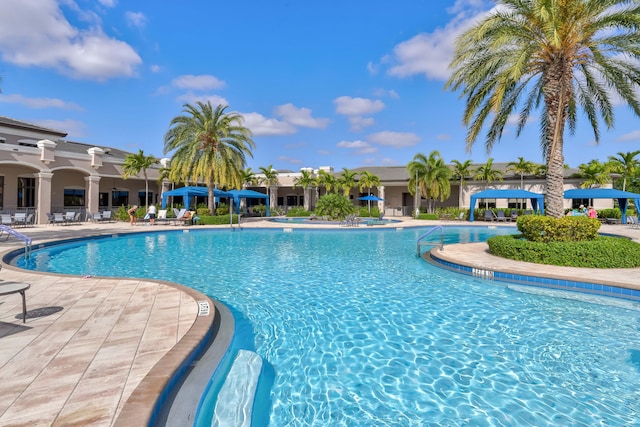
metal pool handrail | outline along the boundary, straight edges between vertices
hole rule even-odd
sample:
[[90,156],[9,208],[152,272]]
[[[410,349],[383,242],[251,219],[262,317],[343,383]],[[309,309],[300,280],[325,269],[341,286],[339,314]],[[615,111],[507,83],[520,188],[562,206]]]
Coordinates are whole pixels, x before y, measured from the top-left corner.
[[425,233],[417,239],[417,256],[420,257],[420,249],[421,245],[438,245],[438,242],[423,242],[422,239],[430,235],[439,229],[441,231],[440,238],[440,251],[444,251],[444,230],[443,226],[437,225],[430,229]]
[[25,243],[25,257],[29,259],[31,251],[32,240],[31,238],[17,231],[11,227],[4,225],[0,225],[0,237],[5,231],[8,235],[6,238],[8,239],[9,235],[11,235],[21,240]]

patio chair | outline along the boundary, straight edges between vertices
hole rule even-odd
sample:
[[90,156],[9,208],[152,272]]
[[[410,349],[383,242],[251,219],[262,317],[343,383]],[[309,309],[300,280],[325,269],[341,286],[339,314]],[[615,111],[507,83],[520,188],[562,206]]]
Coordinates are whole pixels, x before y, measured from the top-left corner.
[[484,221],[494,221],[496,217],[492,210],[488,209],[486,211],[485,209]]
[[503,210],[498,210],[497,212],[496,221],[501,222],[506,222],[507,220],[507,216],[506,218]]
[[458,216],[453,219],[456,221],[464,221],[465,219],[465,212],[460,212]]
[[25,226],[33,226],[34,224],[34,215],[33,213],[29,213],[26,218],[25,222]]
[[72,223],[75,222],[76,214],[75,212],[69,211],[70,212],[66,212],[64,217],[64,221],[68,223]]
[[65,217],[62,213],[54,213],[53,216],[54,217],[53,222],[55,224],[63,224],[66,222]]
[[14,227],[19,225],[24,227],[25,225],[26,227],[26,213],[22,212],[23,213],[15,213],[13,219]]
[[105,222],[111,222],[111,218],[112,212],[110,211],[103,211],[102,214],[102,221]]
[[515,222],[516,221],[518,217],[518,213],[516,211],[512,211],[510,217],[512,222]]
[[13,221],[10,214],[0,214],[1,221],[0,221],[2,225],[11,226],[13,225]]

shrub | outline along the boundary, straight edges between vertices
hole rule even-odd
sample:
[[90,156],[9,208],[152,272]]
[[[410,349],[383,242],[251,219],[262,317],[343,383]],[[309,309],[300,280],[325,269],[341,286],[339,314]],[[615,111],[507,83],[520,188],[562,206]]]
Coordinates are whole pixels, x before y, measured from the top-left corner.
[[527,240],[534,242],[553,242],[584,241],[596,239],[598,230],[601,225],[600,221],[594,218],[582,217],[570,217],[554,218],[546,216],[532,215],[519,216],[517,220],[517,226],[523,237]]
[[306,217],[311,216],[311,212],[306,210],[302,207],[291,207],[287,212],[286,216],[289,217]]
[[267,206],[265,205],[255,205],[250,207],[251,211],[253,214],[257,214],[260,216],[265,216],[266,214]]
[[380,212],[377,206],[371,206],[371,212],[369,212],[369,208],[367,207],[359,207],[357,213],[359,217],[370,217],[377,218],[380,216]]
[[216,208],[216,215],[227,215],[228,217],[229,211],[229,206],[224,203],[220,203]]
[[622,215],[620,209],[616,208],[610,208],[606,209],[602,209],[597,212],[598,214],[598,218],[612,218],[621,219]]
[[[198,215],[199,218],[196,223],[200,225],[224,225],[229,224],[230,218],[228,214],[224,215],[218,215],[214,216],[208,215]],[[234,214],[233,217],[233,223],[236,224],[238,223],[238,215]]]
[[417,218],[417,219],[422,220],[438,220],[439,218],[440,217],[436,214],[420,213]]
[[210,212],[208,207],[203,207],[199,205],[196,209],[196,214],[199,216],[205,216],[210,215]]
[[494,255],[514,260],[553,265],[589,268],[633,268],[640,267],[640,244],[625,238],[605,236],[599,236],[592,240],[572,242],[568,241],[542,242],[534,242],[523,239],[521,235],[505,235],[488,238],[489,251]]
[[329,193],[319,198],[319,199],[316,205],[315,213],[319,216],[325,216],[332,220],[342,220],[348,215],[355,213],[356,209],[348,198],[341,194],[333,193]]

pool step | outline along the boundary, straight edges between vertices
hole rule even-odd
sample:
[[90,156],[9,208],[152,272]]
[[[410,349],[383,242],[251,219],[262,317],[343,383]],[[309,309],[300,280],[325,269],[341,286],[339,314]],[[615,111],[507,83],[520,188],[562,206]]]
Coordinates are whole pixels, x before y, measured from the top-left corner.
[[263,362],[260,356],[253,352],[245,350],[239,350],[234,360],[226,379],[219,392],[217,399],[211,424],[212,427],[226,427],[230,426],[239,427],[251,427],[253,404],[257,386],[262,369]]

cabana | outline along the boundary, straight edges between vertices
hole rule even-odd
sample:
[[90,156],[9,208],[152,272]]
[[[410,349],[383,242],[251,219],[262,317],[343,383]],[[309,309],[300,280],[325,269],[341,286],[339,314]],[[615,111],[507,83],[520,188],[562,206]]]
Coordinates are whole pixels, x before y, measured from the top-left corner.
[[474,211],[477,199],[493,198],[510,199],[530,199],[534,213],[544,214],[544,194],[534,193],[529,191],[518,189],[506,189],[502,190],[496,189],[489,189],[473,194],[470,199],[470,208],[469,219],[472,223],[474,220]]
[[628,199],[633,199],[637,210],[640,208],[640,194],[628,192],[616,189],[598,188],[590,188],[586,189],[576,189],[566,190],[564,193],[564,199],[605,199],[609,198],[618,200],[619,207],[622,213],[622,223],[626,225],[626,214],[628,202]]
[[[173,196],[171,197],[179,196],[183,197],[184,203],[184,208],[189,210],[190,201],[190,197],[198,196],[203,197],[209,197],[209,190],[205,187],[187,186],[164,192],[162,195],[162,209],[166,209],[167,199],[168,197]],[[229,193],[220,190],[214,189],[214,197],[230,197]]]
[[227,192],[233,199],[235,206],[236,213],[239,214],[240,212],[240,199],[245,198],[253,198],[266,199],[266,216],[269,217],[270,215],[269,200],[269,196],[265,194],[252,190],[246,189],[241,190],[231,190]]

